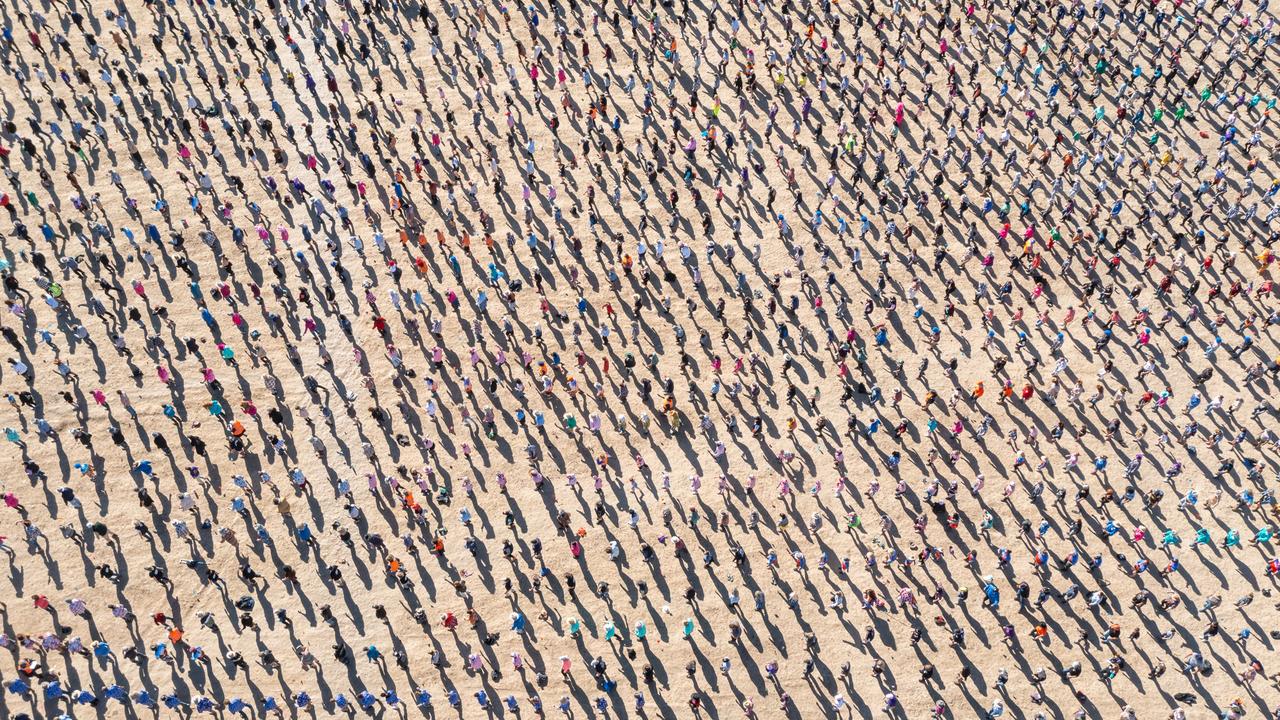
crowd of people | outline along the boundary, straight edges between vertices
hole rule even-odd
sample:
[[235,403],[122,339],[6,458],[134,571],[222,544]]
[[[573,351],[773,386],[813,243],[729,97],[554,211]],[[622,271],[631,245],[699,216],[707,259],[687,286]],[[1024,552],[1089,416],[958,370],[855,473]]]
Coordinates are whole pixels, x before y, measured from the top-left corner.
[[0,193],[4,456],[0,598],[0,715],[17,718],[350,714],[614,717],[1280,718],[1277,486],[1275,242],[1280,233],[1275,26],[1268,0],[735,0],[731,2],[314,0],[18,0],[0,5]]

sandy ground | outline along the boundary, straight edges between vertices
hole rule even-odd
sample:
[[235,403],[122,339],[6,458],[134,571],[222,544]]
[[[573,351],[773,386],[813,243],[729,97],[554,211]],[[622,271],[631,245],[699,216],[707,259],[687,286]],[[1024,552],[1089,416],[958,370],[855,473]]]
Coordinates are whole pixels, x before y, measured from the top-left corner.
[[[936,5],[854,23],[858,5],[835,5],[838,31],[815,5],[816,30],[778,86],[775,61],[806,28],[799,9],[722,7],[684,28],[662,7],[655,41],[648,7],[593,7],[529,10],[494,6],[428,7],[443,52],[413,5],[377,15],[330,4],[327,22],[294,6],[248,10],[180,3],[163,11],[175,24],[154,46],[159,16],[141,4],[80,6],[108,64],[135,77],[107,82],[65,6],[30,7],[0,9],[14,36],[2,85],[13,215],[5,221],[4,254],[18,285],[2,322],[19,342],[4,353],[34,368],[31,381],[2,366],[3,420],[22,440],[5,444],[3,487],[23,504],[0,520],[12,551],[1,593],[12,661],[0,665],[5,684],[23,659],[37,659],[67,687],[247,701],[256,717],[270,695],[292,716],[334,713],[336,696],[395,689],[400,705],[376,704],[384,715],[451,714],[446,695],[456,688],[464,717],[528,715],[538,694],[550,715],[565,695],[574,715],[644,716],[689,717],[694,692],[708,717],[739,717],[749,702],[761,717],[879,716],[891,691],[900,716],[980,717],[999,699],[1012,717],[1115,717],[1129,704],[1140,718],[1216,717],[1237,697],[1250,717],[1276,707],[1274,549],[1247,541],[1274,519],[1271,506],[1241,511],[1238,493],[1260,495],[1275,479],[1274,413],[1251,411],[1273,397],[1275,375],[1246,380],[1247,367],[1277,357],[1263,254],[1277,141],[1268,117],[1259,146],[1245,147],[1271,96],[1277,55],[1247,41],[1263,21],[1253,15],[1222,78],[1228,34],[1195,63],[1211,34],[1121,24],[1106,54],[1117,70],[1097,83],[1091,17],[1045,41],[1054,10],[1025,9],[1001,70],[1009,7],[950,10],[948,63],[956,63],[958,108],[943,119]],[[898,89],[879,91],[879,21],[906,61],[902,131],[892,132]],[[107,659],[12,646],[48,633],[110,644]],[[71,121],[53,107],[55,96],[80,120],[79,101],[92,103],[108,135],[71,149]],[[36,694],[6,695],[3,716],[54,717],[68,706]],[[213,402],[246,427],[244,451],[230,451],[228,425],[209,414]],[[148,708],[105,700],[74,715],[149,715]],[[1102,149],[1105,163],[1082,165],[1048,198],[1068,152],[1078,161]],[[43,55],[32,47],[16,13],[44,15]],[[760,83],[742,106],[732,84],[747,68],[749,48]],[[994,112],[957,121],[976,84]],[[919,163],[956,127],[948,166]],[[1179,51],[1184,75],[1168,84],[1150,74]],[[1183,198],[1221,167],[1223,195]],[[1012,204],[1008,239],[982,199]],[[1219,139],[1233,112],[1240,135],[1220,163]],[[599,656],[616,688],[606,695],[587,665]],[[61,284],[60,309],[47,306],[38,276]],[[821,89],[815,55],[825,41],[833,67]],[[152,655],[174,626],[185,634],[164,660]],[[1170,392],[1167,408],[1139,407],[1143,391]],[[1055,66],[1080,62],[1085,80],[1054,79]],[[1214,672],[1190,676],[1181,665],[1201,652]],[[190,119],[190,136],[162,131],[163,117]],[[247,135],[223,126],[233,107],[252,124]],[[1187,15],[1213,25],[1229,11],[1186,8]],[[117,47],[105,10],[128,13]],[[1002,594],[998,609],[981,603],[987,575]],[[1234,203],[1260,205],[1255,219],[1227,218]],[[842,95],[862,37],[863,70]],[[1053,83],[1061,82],[1057,117],[1045,125]],[[237,573],[245,561],[264,577],[251,587]],[[1239,676],[1255,658],[1264,670],[1249,686]],[[984,193],[981,155],[990,150],[992,186]],[[568,53],[549,34],[561,22],[569,29]],[[1132,487],[1137,497],[1120,505],[1099,500]],[[744,17],[721,79],[716,65]],[[1219,548],[1229,528],[1241,532],[1241,548]],[[641,125],[650,80],[654,129]],[[170,586],[147,578],[151,565],[166,567]],[[55,74],[86,67],[88,86]],[[129,606],[137,621],[112,618],[111,604]],[[1114,342],[1095,345],[1113,311]],[[50,50],[56,33],[70,37],[71,52]],[[582,82],[584,37],[595,74]],[[1200,505],[1180,510],[1177,501],[1194,488]],[[247,628],[235,601],[254,598]],[[1175,442],[1193,417],[1198,437]],[[43,533],[28,544],[23,517]],[[888,604],[861,608],[869,590]],[[506,276],[488,287],[490,262]],[[302,690],[318,707],[293,707]],[[998,402],[1006,377],[1016,397]],[[1191,546],[1200,527],[1213,544]]]

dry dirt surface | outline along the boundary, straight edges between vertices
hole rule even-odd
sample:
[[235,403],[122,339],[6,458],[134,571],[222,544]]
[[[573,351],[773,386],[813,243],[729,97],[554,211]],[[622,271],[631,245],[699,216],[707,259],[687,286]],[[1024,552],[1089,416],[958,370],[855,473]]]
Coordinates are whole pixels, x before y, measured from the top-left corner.
[[1272,287],[1278,194],[1274,12],[1262,2],[865,2],[589,3],[17,0],[0,4],[3,315],[0,623],[0,717],[308,716],[836,717],[1267,718],[1280,706],[1275,544],[1277,303]]

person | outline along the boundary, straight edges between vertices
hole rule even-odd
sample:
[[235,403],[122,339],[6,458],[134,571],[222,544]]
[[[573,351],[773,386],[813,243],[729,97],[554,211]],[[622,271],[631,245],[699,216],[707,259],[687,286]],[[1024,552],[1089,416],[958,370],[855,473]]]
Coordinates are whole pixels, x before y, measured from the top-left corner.
[[[839,649],[846,584],[873,616],[850,663],[892,679],[903,658],[874,653],[887,623],[966,600],[928,582],[959,564],[982,579],[983,608],[912,625],[912,641],[961,647],[967,630],[1013,642],[1032,631],[1058,666],[1072,667],[1055,633],[1115,643],[1124,617],[1143,613],[1154,548],[1171,600],[1161,611],[1172,629],[1130,638],[1148,656],[1179,634],[1204,674],[1222,597],[1280,572],[1280,560],[1248,555],[1272,542],[1275,410],[1264,402],[1247,421],[1226,410],[1279,376],[1272,246],[1280,236],[1268,4],[155,4],[150,22],[133,8],[18,2],[0,32],[11,117],[0,119],[4,373],[0,374],[13,479],[1,491],[29,552],[9,551],[13,667],[0,670],[56,703],[115,700],[105,689],[67,686],[117,648],[139,671],[116,678],[124,694],[176,710],[285,713],[230,647],[212,667],[203,649],[221,639],[222,613],[252,637],[262,662],[303,646],[285,704],[310,709],[317,687],[296,621],[315,609],[331,627],[346,686],[324,691],[325,710],[397,708],[415,658],[405,624],[439,618],[455,639],[428,652],[440,675],[425,681],[459,710],[469,692],[486,712],[546,683],[540,658],[561,657],[564,682],[587,645],[616,639],[619,673],[585,655],[602,693],[564,699],[607,713],[615,693],[647,684],[666,705],[686,696],[693,713],[726,707],[727,691],[695,660],[684,677],[672,677],[670,579],[686,572],[681,640],[697,655],[765,672],[784,712]],[[1124,687],[1086,692],[1002,671],[974,702],[993,718],[1016,702],[1077,703],[1101,715],[1127,714]],[[768,625],[773,591],[804,632],[802,661],[777,662],[786,644],[738,616],[743,584]],[[228,544],[252,593],[228,602],[217,550]],[[897,697],[886,680],[885,710],[941,716],[938,698]],[[502,577],[511,632],[495,628],[484,589]],[[1025,626],[1002,613],[1002,591],[1022,610],[1054,608]],[[1263,624],[1248,603],[1236,605],[1243,647]],[[613,594],[601,584],[599,562],[628,566]],[[836,512],[858,520],[829,538],[821,520]],[[844,708],[848,686],[818,692],[823,707]],[[105,524],[131,511],[136,534],[117,536]],[[1004,496],[989,508],[984,479],[999,476]],[[1199,697],[1241,713],[1207,681]],[[149,639],[128,607],[152,608]],[[1126,683],[1120,662],[1107,665],[1106,681]],[[1224,527],[1219,550],[1202,510]],[[486,661],[511,652],[514,673]],[[116,507],[128,485],[137,510]]]

